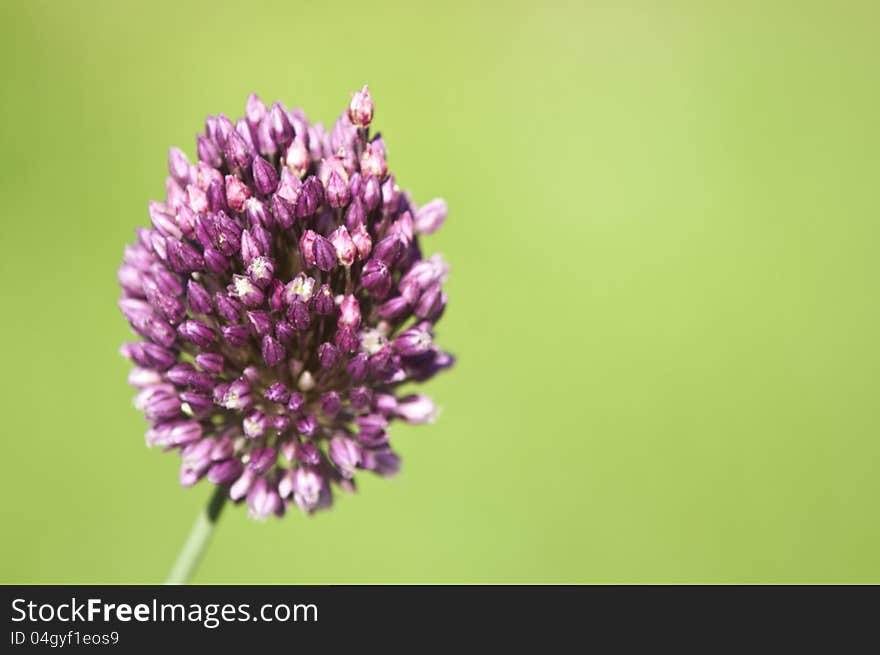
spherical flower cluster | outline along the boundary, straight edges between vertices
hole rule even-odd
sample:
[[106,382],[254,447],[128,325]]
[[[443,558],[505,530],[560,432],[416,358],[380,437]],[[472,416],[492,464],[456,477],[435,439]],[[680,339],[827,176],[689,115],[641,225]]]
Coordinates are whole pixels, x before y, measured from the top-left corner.
[[302,111],[276,103],[267,108],[255,94],[248,98],[245,116],[234,122],[222,114],[206,119],[205,132],[197,136],[198,163],[192,164],[179,149],[170,149],[166,201],[149,203],[152,227],[137,229],[137,240],[127,247],[119,274],[122,313],[142,340],[123,345],[122,353],[136,364],[128,379],[139,391],[135,402],[151,425],[146,434],[147,444],[180,452],[180,483],[189,487],[202,478],[226,487],[232,501],[246,501],[251,517],[282,516],[292,501],[306,513],[331,505],[333,485],[352,492],[357,468],[388,476],[399,470],[399,459],[389,445],[388,425],[397,418],[413,424],[432,421],[436,411],[430,398],[398,391],[403,383],[424,381],[452,364],[452,357],[434,343],[434,327],[448,300],[441,288],[448,270],[439,256],[423,258],[418,237],[438,230],[446,216],[446,203],[438,199],[418,208],[387,170],[385,141],[369,131],[375,108],[366,86],[327,133],[320,124],[310,125]]

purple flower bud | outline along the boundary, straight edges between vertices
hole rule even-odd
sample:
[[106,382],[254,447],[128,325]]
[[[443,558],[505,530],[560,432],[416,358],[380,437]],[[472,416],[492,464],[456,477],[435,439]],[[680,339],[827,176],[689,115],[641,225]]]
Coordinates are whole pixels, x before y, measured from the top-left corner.
[[405,249],[413,241],[415,234],[413,220],[410,212],[406,211],[390,226],[389,234],[396,234],[400,237]]
[[404,245],[399,236],[400,235],[393,234],[386,237],[377,243],[373,250],[373,258],[383,261],[389,266],[393,266],[403,253]]
[[249,343],[249,339],[250,335],[247,327],[243,325],[226,325],[221,327],[221,334],[226,342],[235,347],[242,347]]
[[347,327],[355,330],[360,326],[361,316],[360,305],[354,295],[349,294],[343,297],[340,307],[340,315],[337,322],[340,327]]
[[150,343],[139,342],[135,343],[126,343],[119,349],[122,355],[131,359],[136,364],[145,368],[150,368],[163,371],[170,367],[176,360],[175,354],[166,348]]
[[263,119],[267,113],[267,108],[260,98],[256,94],[252,93],[247,97],[246,108],[246,115],[248,123],[253,127],[256,127]]
[[256,336],[261,337],[271,333],[273,328],[273,322],[270,316],[267,312],[259,310],[249,310],[245,312],[248,323]]
[[349,399],[353,408],[358,411],[363,411],[370,407],[373,397],[372,391],[368,387],[362,386],[354,387],[349,394]]
[[324,188],[320,180],[314,176],[309,176],[303,181],[303,185],[296,204],[296,216],[299,218],[304,218],[315,213],[320,205],[324,202]]
[[358,352],[352,357],[347,365],[347,371],[351,377],[355,382],[359,382],[365,379],[368,373],[368,355],[363,352]]
[[367,144],[361,157],[360,164],[362,174],[372,176],[380,180],[384,179],[387,174],[387,166],[382,148],[378,147],[374,141],[373,143]]
[[340,226],[331,234],[329,239],[335,249],[338,262],[342,265],[348,267],[354,263],[357,252],[353,241],[347,230],[344,226]]
[[223,356],[216,353],[201,353],[195,357],[195,362],[198,367],[209,373],[213,373],[218,374],[223,372],[225,364]]
[[242,462],[236,458],[231,458],[212,464],[207,474],[207,478],[211,483],[221,485],[228,484],[237,479],[241,474],[244,468]]
[[245,118],[239,118],[235,124],[235,130],[240,137],[247,143],[250,152],[255,153],[256,151],[257,140],[255,138],[255,130],[253,130]]
[[241,253],[242,261],[248,266],[254,258],[262,255],[263,253],[260,246],[251,234],[249,230],[245,230],[242,232],[241,243]]
[[186,200],[181,200],[179,205],[176,210],[177,212],[177,222],[182,232],[187,239],[193,239],[196,222],[198,217],[187,204],[184,204]]
[[231,485],[229,493],[230,497],[233,501],[237,501],[245,497],[253,487],[257,479],[254,473],[248,469],[245,469],[239,478]]
[[318,425],[316,419],[310,415],[306,415],[296,420],[296,428],[299,433],[306,437],[310,437],[315,434]]
[[314,309],[316,314],[320,316],[328,316],[333,314],[335,310],[335,304],[332,292],[327,284],[323,284],[314,296]]
[[241,229],[236,222],[232,219],[223,211],[218,211],[215,216],[215,221],[217,232],[217,236],[215,244],[216,249],[224,255],[230,257],[236,254],[240,251],[241,239]]
[[181,459],[184,464],[192,466],[197,466],[211,462],[210,456],[214,443],[214,439],[210,438],[200,438],[199,440],[188,443],[181,450]]
[[270,470],[277,458],[277,453],[275,449],[270,447],[262,447],[254,449],[248,464],[248,469],[253,471],[257,475],[262,475]]
[[227,385],[218,385],[215,389],[215,401],[221,406],[231,410],[245,410],[252,404],[252,398],[248,383],[242,379],[238,379]]
[[292,478],[291,487],[294,501],[303,511],[308,512],[312,511],[318,507],[321,501],[321,496],[324,492],[325,482],[317,470],[311,467],[299,467],[292,470]]
[[334,338],[337,348],[344,353],[350,353],[354,352],[358,349],[359,341],[357,333],[354,328],[344,327],[339,327]]
[[356,417],[355,421],[359,429],[359,434],[366,435],[374,437],[383,434],[388,426],[388,420],[381,414],[374,413]]
[[274,166],[261,157],[258,156],[253,159],[252,169],[255,187],[258,193],[262,195],[267,196],[275,192],[278,186],[278,175]]
[[153,370],[136,367],[129,372],[128,381],[129,384],[138,388],[142,388],[161,383],[162,378],[158,372]]
[[184,305],[178,298],[163,291],[153,279],[146,278],[143,283],[143,288],[150,304],[160,312],[169,323],[176,324],[180,322],[186,315],[186,310]]
[[394,348],[400,355],[407,356],[416,356],[421,355],[427,352],[432,344],[432,339],[430,333],[425,330],[416,328],[410,328],[399,333],[394,341]]
[[297,299],[307,303],[312,297],[315,284],[314,278],[307,276],[303,273],[299,273],[285,286],[283,296],[284,304],[291,306]]
[[221,112],[212,123],[210,128],[206,121],[206,129],[211,137],[221,148],[225,147],[230,134],[234,131],[234,127],[228,117]]
[[163,205],[152,200],[149,204],[149,212],[152,223],[156,230],[165,236],[172,237],[178,239],[182,238],[182,233],[176,221],[176,217],[166,211],[167,208]]
[[316,262],[314,254],[314,242],[318,235],[312,230],[306,229],[300,239],[300,253],[303,260],[303,266],[306,268],[311,268],[315,266]]
[[372,249],[372,240],[364,224],[359,224],[352,233],[352,240],[357,250],[358,256],[359,259],[364,260],[369,256]]
[[[166,373],[166,377],[169,381],[178,386],[188,386],[192,377],[197,372],[191,363],[180,363],[170,368]],[[209,384],[209,388],[213,388],[213,384]]]
[[242,302],[246,307],[257,307],[261,305],[265,298],[263,291],[247,277],[237,274],[233,276],[233,282],[228,289],[231,294]]
[[286,404],[290,397],[290,391],[282,382],[275,382],[269,386],[265,394],[266,398],[272,402],[280,404]]
[[179,184],[184,185],[188,184],[190,180],[190,173],[191,165],[186,156],[180,149],[173,147],[169,149],[168,168],[171,175]]
[[206,193],[208,202],[209,211],[213,212],[228,211],[226,199],[226,193],[223,179],[212,181]]
[[180,273],[187,273],[204,269],[206,263],[202,256],[193,248],[188,244],[176,239],[168,238],[166,241],[166,252],[172,269]]
[[237,323],[241,317],[241,304],[237,301],[220,292],[216,292],[214,299],[218,315],[224,320],[229,323]]
[[213,167],[218,168],[222,165],[222,160],[219,151],[214,143],[202,135],[197,135],[197,150],[198,158],[203,162]]
[[291,419],[288,415],[280,414],[273,417],[271,421],[273,429],[278,433],[281,434],[285,432],[289,429],[291,423]]
[[210,348],[216,341],[216,335],[212,329],[203,323],[197,320],[192,319],[185,321],[178,326],[178,334],[184,339],[192,343],[201,348]]
[[286,321],[280,321],[276,323],[275,332],[276,337],[281,344],[290,344],[296,336],[296,331],[293,325]]
[[321,409],[324,414],[331,417],[336,415],[341,410],[342,404],[341,399],[338,392],[334,391],[322,393],[320,399]]
[[190,278],[187,284],[187,302],[191,311],[196,314],[207,314],[212,312],[211,298],[210,295],[201,284]]
[[399,471],[400,465],[400,458],[389,448],[382,448],[374,450],[362,450],[362,467],[371,470],[384,477],[392,477]]
[[308,149],[301,138],[295,138],[288,148],[285,155],[285,166],[298,178],[302,178],[308,170],[311,160]]
[[335,171],[331,171],[328,177],[326,185],[326,195],[329,205],[334,208],[343,207],[351,200],[350,192],[347,184],[341,175]]
[[392,279],[391,274],[386,264],[382,260],[376,259],[370,259],[364,266],[361,275],[361,283],[364,289],[373,296],[380,299],[386,297],[390,291],[392,284]]
[[295,208],[302,190],[303,182],[286,167],[281,169],[281,175],[280,184],[276,192],[276,194],[288,202],[293,209],[292,210],[295,214]]
[[154,429],[154,436],[158,436],[159,442],[155,445],[172,446],[179,446],[192,443],[201,439],[203,432],[203,428],[198,422],[190,420],[177,420],[156,425]]
[[249,224],[252,228],[258,225],[269,229],[273,224],[273,218],[264,202],[256,198],[251,197],[245,201],[245,216]]
[[253,439],[262,436],[265,434],[269,426],[269,421],[265,414],[257,410],[247,415],[243,421],[242,427],[245,437]]
[[366,221],[366,211],[363,202],[359,196],[353,196],[351,201],[345,213],[345,225],[354,237],[354,232],[360,227],[364,225]]
[[347,479],[351,479],[354,475],[356,469],[361,461],[361,447],[352,439],[345,437],[335,437],[330,440],[328,447],[328,455],[339,471],[342,476]]
[[117,279],[120,285],[127,294],[139,297],[143,297],[141,272],[135,267],[124,263],[117,271]]
[[315,265],[322,271],[327,272],[332,270],[335,266],[337,262],[337,256],[336,251],[332,243],[325,238],[319,235],[314,236],[313,250]]
[[248,202],[251,197],[250,188],[235,176],[227,175],[225,179],[226,195],[226,199],[228,207],[237,212],[244,212]]
[[136,406],[143,411],[146,418],[152,422],[166,420],[180,416],[181,404],[177,396],[173,391],[169,392],[159,387],[145,389],[140,393],[136,402]]
[[443,224],[447,216],[448,210],[446,202],[441,199],[435,199],[420,208],[416,213],[414,221],[415,231],[419,234],[427,235],[436,232]]
[[213,404],[212,395],[206,392],[191,390],[186,390],[179,394],[180,400],[182,401],[181,410],[184,414],[201,420],[211,412]]
[[409,423],[424,423],[433,422],[437,414],[437,410],[433,402],[429,397],[422,395],[411,395],[399,400],[396,410],[396,415]]
[[250,167],[254,154],[249,143],[237,132],[233,128],[229,134],[224,150],[230,169],[236,169],[246,170]]
[[313,443],[307,441],[296,445],[294,458],[298,461],[311,466],[318,466],[321,462],[321,453]]
[[198,162],[196,169],[196,186],[203,191],[206,191],[214,181],[223,181],[223,175],[215,168],[208,165],[203,162]]
[[205,267],[211,272],[218,275],[224,274],[230,269],[230,263],[228,258],[212,248],[209,247],[204,250]]
[[337,348],[332,343],[326,342],[320,345],[318,349],[318,355],[322,368],[327,369],[332,369],[340,362],[340,354]]
[[285,356],[285,351],[283,346],[275,339],[271,336],[267,335],[263,337],[261,351],[263,359],[267,366],[273,367],[281,362]]
[[348,109],[348,118],[354,126],[362,128],[367,128],[370,124],[372,120],[374,111],[374,105],[367,85],[365,85],[362,90],[353,94]]
[[380,181],[375,176],[366,176],[364,179],[362,195],[367,211],[374,211],[379,205],[382,200],[382,194]]
[[284,286],[279,279],[272,279],[267,287],[268,304],[271,311],[280,312],[283,307],[283,298]]
[[263,256],[259,256],[252,259],[247,269],[248,276],[259,288],[266,289],[273,278],[275,271],[275,267],[274,262],[271,258]]
[[409,316],[412,308],[407,300],[402,296],[398,296],[385,301],[379,308],[379,316],[390,321],[400,321]]
[[248,516],[258,520],[265,521],[270,515],[283,516],[284,512],[284,506],[276,488],[263,477],[256,479],[247,495],[248,512]]
[[276,144],[284,149],[294,138],[294,130],[282,106],[276,102],[272,106],[266,118],[268,121],[270,135]]
[[307,304],[301,300],[297,299],[290,305],[287,318],[295,330],[300,331],[307,330],[311,324],[311,316]]
[[428,287],[422,294],[415,306],[414,313],[420,318],[432,320],[437,317],[445,305],[445,300],[441,291],[440,284],[435,282]]
[[295,413],[299,412],[304,406],[304,397],[301,393],[297,392],[291,392],[287,404],[287,408],[290,412]]
[[271,199],[271,203],[272,213],[276,222],[284,229],[289,229],[294,226],[295,218],[295,208],[286,200],[276,193]]

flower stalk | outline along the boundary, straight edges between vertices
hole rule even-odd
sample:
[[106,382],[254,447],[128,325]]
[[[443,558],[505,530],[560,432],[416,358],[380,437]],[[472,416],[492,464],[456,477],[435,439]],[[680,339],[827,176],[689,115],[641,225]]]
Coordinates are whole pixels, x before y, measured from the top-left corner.
[[224,487],[216,486],[206,507],[199,514],[182,548],[179,553],[165,582],[166,585],[182,585],[190,582],[207,548],[226,500],[227,494]]

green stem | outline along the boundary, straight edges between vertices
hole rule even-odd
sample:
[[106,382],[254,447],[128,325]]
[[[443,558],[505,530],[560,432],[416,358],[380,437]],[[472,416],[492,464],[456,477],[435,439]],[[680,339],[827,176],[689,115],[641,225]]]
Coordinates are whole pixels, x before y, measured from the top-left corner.
[[208,505],[198,516],[165,582],[166,585],[177,585],[186,584],[192,577],[207,546],[227,497],[227,490],[225,486],[218,485],[210,499]]

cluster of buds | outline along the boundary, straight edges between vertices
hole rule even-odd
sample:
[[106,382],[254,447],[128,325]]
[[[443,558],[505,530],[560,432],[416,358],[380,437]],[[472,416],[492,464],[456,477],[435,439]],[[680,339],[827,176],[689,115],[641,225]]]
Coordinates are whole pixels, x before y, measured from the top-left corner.
[[292,502],[307,513],[330,506],[334,487],[353,492],[355,471],[363,468],[387,477],[398,471],[400,460],[390,447],[388,427],[396,419],[418,424],[432,421],[436,410],[428,396],[400,393],[401,384],[427,380],[454,362],[434,341],[434,327],[448,302],[442,287],[448,268],[438,256],[423,258],[418,236],[435,232],[446,219],[446,204],[438,199],[418,208],[388,171],[384,140],[369,133],[375,107],[366,86],[328,132],[278,102],[268,108],[255,94],[248,97],[245,116],[233,122],[224,115],[210,116],[197,140],[198,161],[193,165],[179,149],[170,149],[166,200],[149,204],[151,227],[137,229],[137,241],[127,246],[119,275],[122,313],[142,340],[125,344],[121,352],[136,364],[128,379],[139,391],[135,402],[151,425],[146,434],[147,445],[178,451],[181,457],[180,483],[189,487],[202,478],[226,487],[231,500],[246,502],[252,517],[282,516]]

